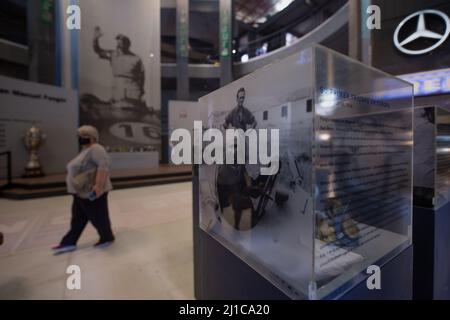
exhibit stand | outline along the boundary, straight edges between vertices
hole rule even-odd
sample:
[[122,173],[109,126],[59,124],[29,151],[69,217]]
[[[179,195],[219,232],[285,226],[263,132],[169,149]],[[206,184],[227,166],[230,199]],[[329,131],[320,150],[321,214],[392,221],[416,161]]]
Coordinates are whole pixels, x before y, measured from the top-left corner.
[[[231,128],[246,131],[247,139],[235,140],[225,150],[234,157],[233,150],[245,150],[244,162],[200,164],[194,168],[193,198],[195,295],[201,299],[412,299],[412,205],[413,89],[411,84],[355,61],[321,46],[313,46],[254,72],[201,98],[198,104],[208,112],[205,135]],[[254,162],[256,153],[259,161]]]
[[413,292],[414,299],[450,299],[450,192],[450,111],[437,107],[423,107],[414,109],[414,205],[413,209],[414,277]]

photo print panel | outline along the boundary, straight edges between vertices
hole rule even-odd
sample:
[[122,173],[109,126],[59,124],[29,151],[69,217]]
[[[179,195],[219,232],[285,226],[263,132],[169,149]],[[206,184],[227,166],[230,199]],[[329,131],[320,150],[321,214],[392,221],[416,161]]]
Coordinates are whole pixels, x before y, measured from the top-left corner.
[[135,0],[131,6],[128,1],[114,0],[79,0],[79,5],[82,12],[82,26],[78,33],[78,56],[80,123],[94,125],[99,129],[102,143],[109,151],[159,151],[161,144],[161,124],[160,107],[161,103],[160,66],[160,1]]
[[225,129],[241,129],[245,131],[254,127],[259,135],[267,129],[268,141],[272,129],[279,129],[279,167],[277,172],[272,175],[261,175],[261,164],[251,164],[249,160],[249,140],[246,146],[245,164],[203,164],[199,166],[200,192],[200,220],[201,228],[212,236],[289,296],[296,299],[304,299],[307,295],[309,282],[313,274],[313,224],[312,171],[313,112],[312,108],[313,80],[312,50],[308,49],[257,71],[199,99],[203,108],[208,109],[208,122],[204,127],[220,129],[225,134]]

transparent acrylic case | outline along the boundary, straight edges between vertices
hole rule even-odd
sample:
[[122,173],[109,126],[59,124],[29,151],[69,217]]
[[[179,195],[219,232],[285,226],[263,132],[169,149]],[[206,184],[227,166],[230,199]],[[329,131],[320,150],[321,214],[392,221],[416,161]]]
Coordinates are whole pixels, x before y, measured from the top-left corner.
[[414,109],[414,170],[413,189],[414,205],[430,208],[437,210],[447,204],[450,200],[450,111],[445,108],[434,106],[428,106],[426,107],[419,107]]
[[261,176],[258,165],[203,164],[199,166],[200,227],[293,299],[312,299],[337,298],[362,279],[369,265],[386,261],[411,244],[413,113],[412,85],[321,46],[314,46],[258,70],[200,99],[200,105],[208,110],[208,123],[203,127],[223,130],[231,124],[234,128],[279,129],[279,171],[272,176]]

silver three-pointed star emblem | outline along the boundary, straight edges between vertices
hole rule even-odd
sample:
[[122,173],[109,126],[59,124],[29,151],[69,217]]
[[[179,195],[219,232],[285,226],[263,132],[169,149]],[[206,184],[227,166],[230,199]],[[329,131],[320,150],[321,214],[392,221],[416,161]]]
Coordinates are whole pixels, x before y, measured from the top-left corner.
[[[448,16],[442,12],[437,10],[433,10],[425,10],[414,13],[406,17],[397,27],[394,34],[394,43],[398,50],[404,53],[412,55],[416,55],[423,54],[429,52],[433,50],[442,44],[448,37],[450,33],[450,20]],[[425,14],[438,16],[445,25],[445,30],[444,34],[440,34],[433,31],[427,29],[425,19]],[[414,50],[406,49],[404,46],[410,43],[420,38],[424,38],[433,39],[439,40],[431,46],[423,49],[418,50]],[[398,37],[400,31],[406,22],[416,17],[418,17],[417,27],[415,31],[407,37],[400,41]]]

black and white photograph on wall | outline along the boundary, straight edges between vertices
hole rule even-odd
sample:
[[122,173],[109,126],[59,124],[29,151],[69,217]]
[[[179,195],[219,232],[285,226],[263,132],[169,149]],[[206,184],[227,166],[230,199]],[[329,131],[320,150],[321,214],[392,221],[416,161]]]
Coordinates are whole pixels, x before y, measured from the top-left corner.
[[[159,151],[161,146],[160,83],[160,79],[155,79],[154,65],[159,61],[159,45],[151,41],[151,34],[156,32],[148,18],[148,13],[158,14],[151,1],[136,1],[136,5],[130,6],[122,1],[110,1],[107,6],[100,6],[95,2],[81,1],[81,7],[87,13],[83,22],[83,27],[80,32],[80,45],[79,49],[80,61],[79,73],[80,113],[80,123],[93,125],[99,129],[102,142],[110,151]],[[121,23],[116,26],[113,19],[107,19],[108,14],[112,18],[117,15],[122,20],[127,16],[127,23]],[[95,20],[90,18],[95,11]]]

